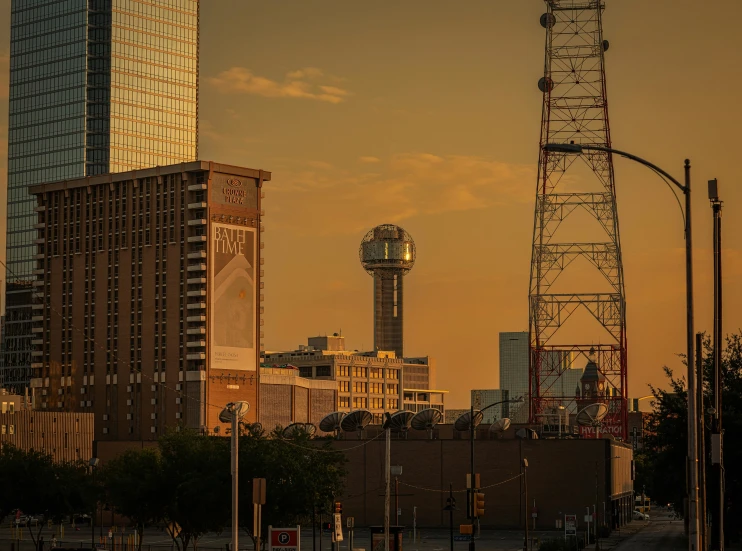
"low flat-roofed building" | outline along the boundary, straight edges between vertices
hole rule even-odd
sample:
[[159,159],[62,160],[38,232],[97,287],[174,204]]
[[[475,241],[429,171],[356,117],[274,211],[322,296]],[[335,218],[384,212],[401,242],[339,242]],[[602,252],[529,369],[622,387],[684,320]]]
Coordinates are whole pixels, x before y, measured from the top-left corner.
[[337,385],[333,380],[309,379],[300,376],[297,368],[287,366],[278,368],[266,367],[260,367],[260,406],[259,421],[265,431],[270,432],[279,426],[284,428],[293,423],[313,423],[318,429],[321,419],[336,410],[337,402]]
[[30,398],[24,395],[13,394],[2,388],[0,392],[0,447],[7,444],[25,451],[33,450],[51,455],[54,461],[63,462],[81,460],[87,461],[94,456],[93,448],[94,430],[94,417],[92,413],[55,412],[34,410]]

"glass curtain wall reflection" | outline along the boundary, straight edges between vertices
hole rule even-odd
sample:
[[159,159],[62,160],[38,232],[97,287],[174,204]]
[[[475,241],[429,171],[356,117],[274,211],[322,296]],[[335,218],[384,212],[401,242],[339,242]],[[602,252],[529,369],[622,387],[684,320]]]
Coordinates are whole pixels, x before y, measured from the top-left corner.
[[[33,368],[40,368],[31,353],[32,340],[44,339],[44,335],[32,333],[35,272],[41,269],[37,261],[36,225],[40,220],[26,188],[34,184],[195,160],[197,156],[198,39],[199,4],[197,0],[11,0],[11,53],[10,57],[6,317],[3,366],[0,375],[0,384],[22,391],[31,378]],[[69,200],[86,203],[89,199],[82,194]],[[62,301],[68,300],[67,290],[62,289]]]

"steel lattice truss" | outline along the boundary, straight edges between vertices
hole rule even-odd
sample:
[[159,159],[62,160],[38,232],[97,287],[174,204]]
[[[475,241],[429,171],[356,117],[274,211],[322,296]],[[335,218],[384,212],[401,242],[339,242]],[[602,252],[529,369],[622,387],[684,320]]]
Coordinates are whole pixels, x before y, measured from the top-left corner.
[[[626,437],[627,429],[626,371],[626,326],[625,297],[612,159],[610,154],[592,151],[577,155],[544,151],[542,146],[539,161],[529,296],[531,422],[553,407],[575,405],[577,389],[563,390],[564,386],[556,384],[565,370],[563,365],[556,369],[548,358],[555,353],[567,353],[578,368],[585,367],[588,351],[593,347],[598,368],[605,378],[607,390],[603,399],[610,406],[606,423],[615,425],[614,435]],[[601,0],[546,0],[547,12],[540,18],[546,32],[544,78],[538,83],[543,95],[541,146],[550,143],[596,144],[611,147],[603,56],[607,47],[602,34],[602,13],[605,6]],[[553,284],[578,257],[587,260],[608,284],[607,291],[592,289],[577,289],[568,293],[552,291]],[[581,309],[588,312],[605,330],[605,338],[601,343],[581,344],[557,344],[560,329],[569,323],[573,314]],[[599,223],[598,231],[588,231],[581,242],[562,242],[557,238],[560,224],[577,211],[586,212]],[[591,192],[567,192],[562,178],[574,164],[585,162],[600,191]]]

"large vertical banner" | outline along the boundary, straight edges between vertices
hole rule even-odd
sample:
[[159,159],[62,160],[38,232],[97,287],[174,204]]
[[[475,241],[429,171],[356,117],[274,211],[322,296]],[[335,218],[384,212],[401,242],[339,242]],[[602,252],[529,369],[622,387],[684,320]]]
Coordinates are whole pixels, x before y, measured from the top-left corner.
[[256,371],[256,291],[255,287],[256,241],[257,229],[216,223],[211,223],[210,261],[211,289],[210,310],[210,368]]

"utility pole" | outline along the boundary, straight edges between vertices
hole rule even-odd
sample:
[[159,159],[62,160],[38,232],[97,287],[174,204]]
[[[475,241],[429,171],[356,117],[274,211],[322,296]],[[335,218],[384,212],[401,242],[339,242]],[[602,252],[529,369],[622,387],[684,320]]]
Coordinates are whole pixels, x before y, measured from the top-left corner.
[[522,460],[523,475],[525,500],[524,498],[524,521],[525,533],[524,550],[527,551],[529,550],[529,543],[528,516],[527,512],[528,506],[528,492],[527,477],[528,461],[525,457]]
[[686,259],[686,307],[687,351],[686,356],[688,368],[688,386],[687,390],[688,412],[688,462],[689,476],[688,480],[689,534],[688,543],[690,551],[701,551],[699,539],[698,496],[699,491],[698,476],[697,416],[698,416],[696,395],[695,370],[693,365],[695,332],[694,331],[694,305],[693,282],[691,205],[691,191],[690,160],[686,159],[684,165],[685,225]]
[[397,476],[395,476],[395,526],[399,526],[399,480]]
[[696,333],[696,355],[695,360],[696,364],[697,382],[698,424],[698,449],[699,471],[699,535],[700,551],[707,551],[709,542],[708,535],[708,520],[706,500],[707,496],[706,487],[706,466],[705,445],[704,384],[703,361],[703,333]]
[[385,456],[385,500],[384,523],[384,547],[385,551],[390,551],[389,546],[389,535],[390,513],[390,479],[391,441],[390,436],[391,430],[387,421],[385,429],[386,432],[385,437],[386,445]]
[[238,457],[239,449],[239,424],[240,418],[234,411],[231,417],[231,423],[232,469],[232,551],[238,551],[238,536],[239,532],[238,513],[238,504],[239,500],[238,491],[238,469],[239,461]]
[[449,483],[449,496],[447,500],[447,506],[443,509],[449,511],[449,524],[450,546],[450,551],[454,551],[454,517],[453,512],[456,508],[455,504],[455,500],[453,496],[452,483]]
[[711,550],[716,551],[724,551],[724,513],[725,505],[723,449],[722,406],[723,384],[721,366],[721,357],[723,345],[722,314],[722,297],[721,228],[722,202],[719,197],[718,181],[715,179],[708,182],[709,196],[713,213],[713,249],[714,271],[714,294],[713,377],[713,406],[711,439],[712,479],[711,486],[713,490],[713,495],[711,508],[713,526],[711,542]]
[[471,538],[469,545],[469,551],[475,551],[474,530],[475,495],[475,477],[476,479],[474,468],[474,435],[476,427],[473,403],[470,407],[470,423],[469,427],[470,431],[470,483],[470,493],[468,497],[469,501],[469,506],[471,514],[471,523],[472,527]]

